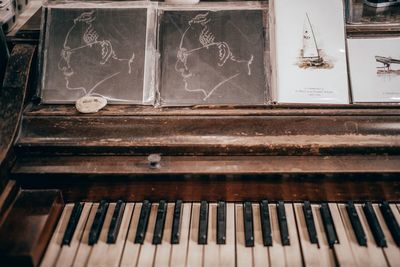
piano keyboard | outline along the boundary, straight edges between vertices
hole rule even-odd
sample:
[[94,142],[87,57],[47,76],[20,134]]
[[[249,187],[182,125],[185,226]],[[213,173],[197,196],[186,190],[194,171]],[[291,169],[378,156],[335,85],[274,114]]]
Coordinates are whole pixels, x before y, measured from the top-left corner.
[[41,263],[41,267],[52,266],[138,266],[142,267],[153,266],[291,266],[400,266],[400,204],[386,203],[311,203],[307,201],[303,203],[289,203],[281,201],[273,204],[265,200],[258,203],[251,202],[235,203],[225,202],[209,203],[205,201],[198,203],[189,203],[178,201],[171,203],[164,201],[153,203],[146,201],[139,203],[109,202],[67,204],[64,209]]

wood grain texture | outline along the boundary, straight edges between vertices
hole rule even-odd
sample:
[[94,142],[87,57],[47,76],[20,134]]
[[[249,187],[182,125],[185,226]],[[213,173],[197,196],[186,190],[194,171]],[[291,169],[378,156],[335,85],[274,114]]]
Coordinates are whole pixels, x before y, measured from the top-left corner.
[[316,201],[379,200],[398,201],[400,197],[400,183],[398,179],[398,173],[392,174],[369,174],[365,173],[343,174],[284,174],[280,173],[274,174],[250,175],[195,175],[191,174],[185,175],[181,174],[159,175],[138,175],[133,173],[129,175],[105,175],[93,174],[81,175],[65,173],[61,174],[53,174],[36,173],[28,175],[22,175],[17,177],[19,183],[25,188],[60,188],[66,201],[99,201],[104,198],[115,201],[121,199],[128,201],[141,201],[145,199],[157,201],[163,199],[170,201],[181,199],[185,201],[199,201],[203,200],[214,201],[222,200],[231,201],[242,201],[246,200],[257,201],[264,199],[272,200],[301,201],[307,200]]
[[0,257],[4,266],[37,266],[42,256],[56,224],[63,207],[63,200],[60,191],[56,190],[22,190],[18,196],[12,208],[0,229]]
[[400,116],[254,116],[227,116],[66,116],[25,116],[22,121],[21,132],[16,144],[19,153],[82,154],[127,154],[136,155],[152,153],[159,153],[175,155],[241,155],[245,154],[258,155],[327,155],[361,153],[399,154],[400,150]]
[[17,193],[18,195],[19,189],[20,189],[15,180],[9,180],[1,193],[0,198],[0,227],[10,209],[10,207],[16,198]]
[[65,156],[19,157],[12,170],[12,174],[21,176],[39,174],[50,176],[65,175],[69,174],[74,175],[165,175],[251,175],[274,174],[318,174],[322,175],[329,174],[354,174],[358,173],[373,174],[391,174],[400,173],[400,155],[354,155],[332,156],[162,156],[158,168],[151,168],[146,154],[142,156]]
[[0,192],[3,187],[7,178],[7,171],[10,167],[14,158],[13,151],[11,151],[12,144],[18,129],[25,99],[26,91],[28,84],[31,66],[35,50],[35,46],[27,45],[16,45],[12,50],[4,78],[3,86],[0,91],[0,175]]
[[[92,115],[93,117],[100,116],[195,116],[221,116],[225,115],[236,116],[288,116],[292,115],[303,116],[334,116],[341,115],[345,116],[358,115],[362,116],[381,115],[400,115],[400,103],[359,103],[355,104],[340,105],[318,104],[268,104],[264,106],[251,107],[217,106],[203,106],[181,107],[158,107],[130,105],[109,105],[105,107],[97,113]],[[54,105],[48,104],[44,105],[30,104],[25,110],[24,115],[29,116],[85,116],[77,111],[73,105],[60,104]]]

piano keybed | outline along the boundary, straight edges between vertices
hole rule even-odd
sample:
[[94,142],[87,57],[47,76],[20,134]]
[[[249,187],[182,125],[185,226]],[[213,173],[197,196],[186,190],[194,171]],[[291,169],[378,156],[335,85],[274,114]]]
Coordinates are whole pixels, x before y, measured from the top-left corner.
[[164,201],[153,203],[146,201],[135,203],[125,203],[121,201],[110,203],[103,201],[99,203],[69,203],[65,207],[40,265],[43,266],[215,266],[400,266],[400,204],[383,202],[379,203],[354,203],[350,201],[346,203],[311,203],[307,201],[292,203],[280,201],[272,203],[265,200],[259,203],[251,202],[236,203],[230,202],[186,202],[178,201],[171,203]]

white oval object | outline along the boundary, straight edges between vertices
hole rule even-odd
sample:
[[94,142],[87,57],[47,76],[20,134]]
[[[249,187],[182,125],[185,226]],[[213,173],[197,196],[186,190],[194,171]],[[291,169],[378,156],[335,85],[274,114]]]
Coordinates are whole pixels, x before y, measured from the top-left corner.
[[105,98],[97,96],[85,96],[83,97],[82,97],[77,100],[75,105],[77,110],[82,113],[96,113],[107,105],[107,101]]
[[165,0],[165,3],[172,4],[188,5],[195,4],[199,3],[200,0]]

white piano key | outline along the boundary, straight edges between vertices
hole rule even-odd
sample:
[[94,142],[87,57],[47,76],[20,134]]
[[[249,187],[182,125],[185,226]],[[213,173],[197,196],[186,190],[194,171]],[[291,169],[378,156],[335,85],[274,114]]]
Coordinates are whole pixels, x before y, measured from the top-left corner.
[[163,235],[162,242],[161,244],[156,246],[156,250],[154,267],[157,267],[168,266],[170,259],[171,251],[172,249],[171,240],[172,225],[173,221],[174,209],[175,204],[173,203],[168,203],[167,206],[167,211],[166,215]]
[[253,203],[255,204],[252,204],[253,211],[253,215],[254,237],[253,258],[254,267],[268,267],[269,265],[269,254],[268,247],[263,245],[265,244],[263,242],[262,231],[260,213],[260,208],[259,204]]
[[313,213],[314,221],[319,242],[320,247],[319,251],[321,266],[335,266],[335,260],[333,252],[333,250],[329,248],[329,246],[322,219],[322,217],[320,211],[320,205],[314,204],[311,205],[311,206]]
[[142,206],[142,203],[135,203],[133,209],[133,211],[131,221],[129,227],[128,234],[125,243],[121,259],[120,266],[123,267],[127,267],[136,266],[139,255],[141,244],[135,244],[134,242],[136,234],[137,227],[139,219]]
[[302,266],[302,259],[299,241],[296,225],[295,216],[294,217],[293,205],[289,203],[285,204],[285,209],[288,227],[290,239],[290,246],[284,246],[286,258],[286,265],[287,267],[296,266]]
[[270,262],[271,266],[276,267],[282,266],[282,267],[286,266],[285,251],[285,250],[282,244],[278,220],[277,209],[276,204],[269,204],[269,208],[271,223],[272,234],[273,246],[269,247]]
[[106,253],[108,244],[106,243],[107,239],[107,235],[110,224],[115,208],[116,204],[114,203],[109,203],[109,205],[107,211],[102,228],[100,232],[100,235],[98,240],[96,244],[93,245],[93,248],[88,261],[87,265],[88,267],[103,266],[109,266],[105,263],[108,262],[108,258],[110,255]]
[[[389,204],[390,207],[397,222],[398,223],[400,223],[400,209],[397,209],[396,204]],[[400,208],[400,205],[399,206]]]
[[89,235],[99,204],[100,203],[94,203],[91,208],[87,222],[78,248],[76,256],[74,260],[73,266],[76,267],[86,266],[89,257],[93,247],[88,244]]
[[254,266],[253,259],[253,248],[251,247],[246,247],[245,244],[244,222],[243,213],[243,204],[235,204],[235,208],[236,232],[236,255],[237,261],[236,265],[237,267],[241,267]]
[[219,247],[221,246],[216,243],[216,239],[217,229],[216,230],[217,222],[217,204],[215,203],[209,203],[209,207],[208,212],[209,210],[208,219],[208,234],[207,245],[204,246],[204,264],[203,266],[207,267],[220,266],[219,257]]
[[93,250],[90,256],[89,261],[87,266],[100,266],[109,267],[118,266],[120,261],[125,240],[127,233],[128,228],[132,213],[133,207],[132,203],[127,204],[124,210],[124,214],[122,219],[120,228],[117,239],[115,244],[107,244],[107,237],[111,221],[116,205],[116,203],[110,203],[108,209],[104,223],[100,235],[98,242],[94,245]]
[[141,247],[138,260],[137,266],[144,267],[152,267],[154,262],[156,247],[156,246],[152,244],[156,219],[157,215],[157,212],[159,204],[157,203],[153,203],[151,207],[151,211],[148,223],[145,239]]
[[235,265],[235,205],[232,203],[227,203],[226,206],[226,244],[224,245],[219,245],[220,247],[220,266],[223,267],[234,267]]
[[84,205],[78,222],[74,233],[71,242],[69,246],[67,245],[62,246],[60,254],[56,264],[57,267],[70,266],[72,265],[78,249],[88,218],[92,205],[92,203],[84,203]]
[[380,266],[385,267],[383,266],[388,266],[382,248],[378,247],[375,242],[373,235],[370,229],[361,204],[355,204],[356,209],[360,219],[361,223],[366,235],[367,241],[368,258],[369,260],[370,266],[376,266],[376,267]]
[[400,209],[397,209],[396,204],[389,204],[389,208],[390,207],[392,211],[394,216],[397,223],[400,224]]
[[200,203],[193,203],[192,206],[191,224],[190,229],[190,237],[188,243],[188,251],[187,266],[194,267],[199,267],[203,266],[203,261],[204,245],[199,245],[198,242],[199,221],[200,209]]
[[[118,234],[116,240],[115,244],[107,244],[107,249],[105,253],[106,253],[111,256],[107,257],[106,266],[118,266],[120,262],[122,255],[130,223],[132,216],[134,205],[133,203],[126,203],[125,206]],[[108,234],[108,229],[107,232]]]
[[396,244],[387,226],[378,204],[373,204],[373,207],[380,225],[386,238],[387,243],[387,247],[383,248],[387,260],[389,264],[389,266],[396,266],[400,265],[400,249]]
[[299,203],[294,204],[295,213],[300,240],[301,247],[303,255],[305,266],[310,267],[317,267],[321,266],[320,260],[319,249],[317,244],[313,244],[311,243],[306,222],[304,215],[303,208],[303,204]]
[[62,238],[63,240],[64,233],[68,224],[69,219],[71,215],[74,204],[67,204],[64,208],[61,216],[52,237],[48,245],[46,252],[42,261],[40,265],[42,267],[54,266],[58,258],[59,254],[61,250]]
[[188,245],[190,234],[190,225],[192,209],[192,203],[183,203],[180,225],[180,237],[179,244],[172,245],[171,257],[170,266],[173,267],[182,267],[186,266],[187,254]]
[[[338,208],[342,219],[344,230],[346,234],[348,242],[354,257],[355,263],[356,261],[357,266],[362,267],[366,267],[370,266],[370,263],[368,253],[368,248],[364,246],[359,245],[354,231],[346,208],[346,204],[338,204]],[[366,229],[363,230],[366,231]]]
[[334,249],[337,260],[340,266],[346,266],[353,267],[357,266],[356,262],[349,243],[348,238],[345,231],[344,226],[338,207],[336,203],[329,203],[329,207],[335,227],[337,236],[340,243],[334,245]]

